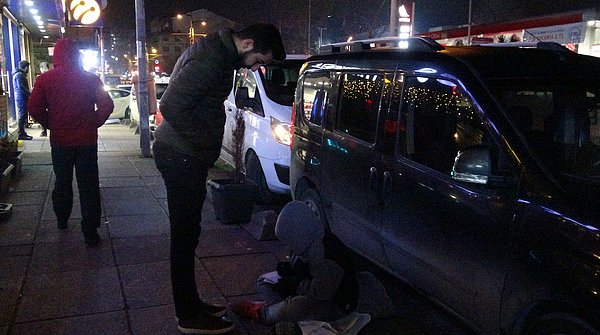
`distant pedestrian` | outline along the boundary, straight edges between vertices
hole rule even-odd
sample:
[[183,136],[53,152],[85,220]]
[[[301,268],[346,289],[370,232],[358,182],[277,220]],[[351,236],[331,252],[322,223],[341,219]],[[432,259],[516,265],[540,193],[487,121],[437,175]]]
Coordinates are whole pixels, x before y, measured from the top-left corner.
[[74,167],[79,191],[82,218],[81,225],[86,245],[93,247],[101,242],[97,232],[101,219],[101,203],[99,187],[97,146],[98,134],[97,129],[104,124],[114,107],[111,99],[98,76],[83,70],[78,49],[70,39],[64,38],[56,42],[53,59],[55,68],[44,73],[38,77],[29,101],[28,107],[33,118],[44,127],[50,130],[50,139],[53,167],[56,177],[55,186],[52,194],[53,208],[57,218],[58,229],[66,229],[72,211],[73,199],[72,181]]
[[13,84],[18,117],[18,139],[23,140],[31,140],[33,136],[29,136],[24,129],[28,122],[28,118],[27,105],[30,94],[29,84],[27,78],[30,63],[26,60],[19,61],[18,68],[13,73]]
[[171,243],[170,252],[172,289],[179,331],[183,333],[210,334],[222,334],[234,329],[232,322],[218,318],[226,312],[225,306],[216,306],[203,302],[197,290],[195,275],[195,251],[199,241],[202,209],[206,194],[206,182],[207,174],[219,155],[223,137],[225,118],[223,103],[232,88],[234,70],[243,67],[256,70],[260,65],[270,63],[273,59],[284,60],[285,53],[279,31],[272,24],[253,24],[239,31],[225,30],[205,36],[187,49],[178,60],[172,73],[169,85],[160,102],[160,110],[164,118],[160,126],[156,129],[153,150],[156,164],[165,182],[167,193],[171,232]]
[[[40,70],[40,74],[42,74],[48,71],[49,71],[49,66],[47,62],[43,61],[44,62],[40,62],[39,69]],[[42,131],[40,135],[40,137],[47,137],[47,130],[43,125],[42,127]]]

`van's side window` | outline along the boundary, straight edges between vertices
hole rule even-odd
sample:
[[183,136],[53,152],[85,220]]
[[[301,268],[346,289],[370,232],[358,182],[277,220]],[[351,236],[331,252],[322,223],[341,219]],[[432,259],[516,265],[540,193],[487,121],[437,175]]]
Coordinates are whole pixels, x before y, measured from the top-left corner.
[[341,76],[341,88],[336,121],[336,129],[340,131],[370,143],[374,143],[376,138],[377,121],[384,80],[384,75],[376,73],[346,73]]
[[470,99],[456,83],[441,79],[422,77],[407,77],[405,83],[405,88],[402,100],[400,122],[406,126],[406,133],[400,143],[402,147],[400,152],[407,155],[412,160],[447,174],[452,170],[453,164],[458,151],[470,146],[483,144],[486,131],[482,121]]
[[328,94],[331,84],[329,73],[314,74],[307,75],[304,80],[303,91],[302,96],[303,100],[302,102],[304,118],[316,125],[322,125],[324,121],[325,110],[328,100]]

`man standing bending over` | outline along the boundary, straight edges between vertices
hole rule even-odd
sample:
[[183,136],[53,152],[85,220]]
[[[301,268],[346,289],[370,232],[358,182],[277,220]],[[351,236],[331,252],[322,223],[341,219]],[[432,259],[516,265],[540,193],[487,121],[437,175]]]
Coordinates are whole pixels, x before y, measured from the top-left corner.
[[189,47],[179,58],[172,73],[169,85],[160,102],[160,110],[164,119],[155,132],[154,156],[157,167],[161,173],[166,186],[170,220],[171,241],[170,246],[171,280],[179,332],[183,333],[206,334],[222,334],[233,330],[233,323],[220,318],[225,312],[225,307],[208,304],[202,301],[196,288],[195,273],[195,252],[200,234],[201,211],[206,194],[206,183],[207,173],[219,156],[224,132],[225,116],[223,103],[233,86],[233,70],[243,67],[256,71],[260,65],[269,63],[274,59],[285,60],[285,52],[279,31],[272,24],[254,24],[236,32],[227,30],[207,35]]

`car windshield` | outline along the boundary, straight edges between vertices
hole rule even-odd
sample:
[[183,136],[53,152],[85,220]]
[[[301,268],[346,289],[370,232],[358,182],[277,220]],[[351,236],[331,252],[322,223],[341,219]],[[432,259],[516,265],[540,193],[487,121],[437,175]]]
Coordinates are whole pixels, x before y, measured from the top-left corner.
[[282,105],[291,106],[293,102],[295,89],[299,74],[299,71],[304,61],[300,60],[288,60],[281,62],[275,62],[265,66],[261,66],[259,71],[265,87],[266,95],[273,101]]
[[600,87],[598,83],[591,80],[527,80],[505,80],[496,82],[492,85],[505,109],[525,136],[531,148],[550,170],[560,179],[576,180],[600,183]]

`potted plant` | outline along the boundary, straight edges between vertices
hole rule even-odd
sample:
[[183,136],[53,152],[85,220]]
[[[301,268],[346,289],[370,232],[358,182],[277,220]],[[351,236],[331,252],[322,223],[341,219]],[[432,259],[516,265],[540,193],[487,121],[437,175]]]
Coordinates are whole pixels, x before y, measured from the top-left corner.
[[235,113],[232,135],[233,160],[234,164],[233,169],[233,174],[230,178],[212,179],[207,182],[211,196],[216,218],[223,223],[243,223],[251,220],[256,193],[256,185],[246,181],[244,170],[245,123],[243,109],[237,109]]

